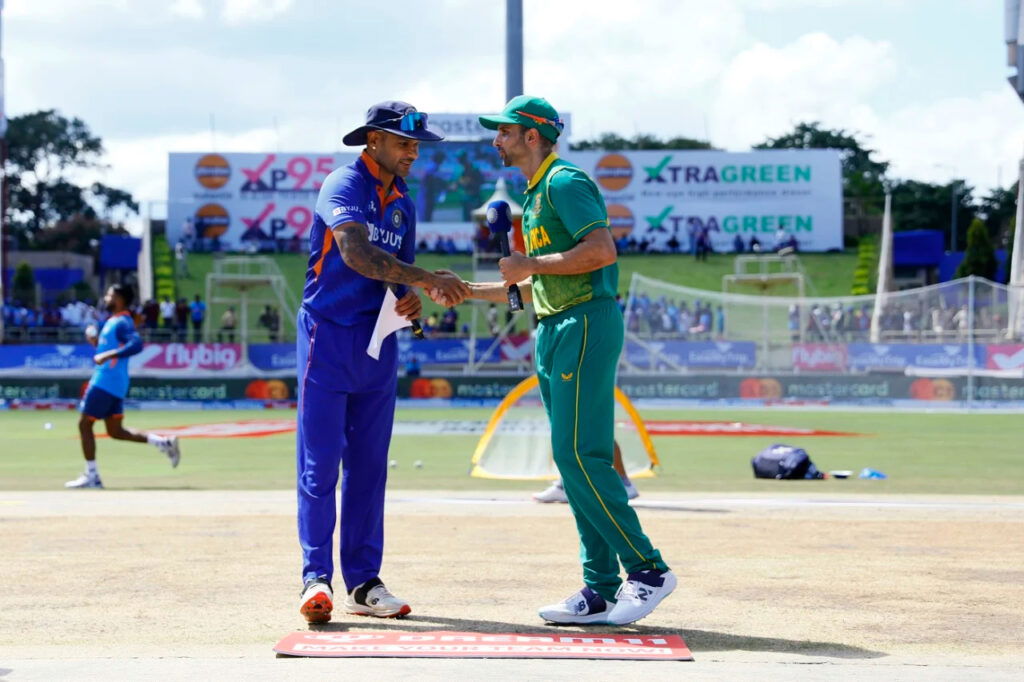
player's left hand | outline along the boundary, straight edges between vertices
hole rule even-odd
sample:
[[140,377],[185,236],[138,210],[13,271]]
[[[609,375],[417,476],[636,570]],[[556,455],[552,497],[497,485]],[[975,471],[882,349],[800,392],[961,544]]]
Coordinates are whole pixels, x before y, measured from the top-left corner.
[[419,317],[422,311],[422,303],[418,295],[414,290],[410,289],[403,297],[396,302],[395,308],[395,312],[409,320]]
[[498,265],[506,287],[509,287],[526,279],[533,274],[533,259],[530,258],[514,250],[510,255],[499,260]]

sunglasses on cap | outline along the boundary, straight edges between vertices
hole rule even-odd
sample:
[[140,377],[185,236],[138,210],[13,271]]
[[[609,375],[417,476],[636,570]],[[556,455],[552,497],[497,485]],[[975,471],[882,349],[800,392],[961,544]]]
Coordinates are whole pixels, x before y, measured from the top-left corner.
[[560,132],[562,132],[564,128],[564,122],[560,119],[551,119],[532,114],[522,110],[516,110],[515,113],[526,117],[539,124],[546,124],[550,125]]
[[410,132],[417,130],[422,130],[426,128],[428,117],[426,113],[417,111],[408,113],[400,117],[389,119],[382,122],[387,123],[398,121],[400,122],[399,129],[403,131]]

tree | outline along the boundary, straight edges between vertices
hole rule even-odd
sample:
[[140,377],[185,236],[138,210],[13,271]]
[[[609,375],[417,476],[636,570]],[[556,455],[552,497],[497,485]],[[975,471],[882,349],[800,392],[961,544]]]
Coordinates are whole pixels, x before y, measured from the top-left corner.
[[1016,213],[1017,185],[1015,183],[1006,189],[1000,188],[994,188],[985,196],[980,199],[978,206],[978,211],[983,217],[991,237],[998,240],[1005,234],[1008,226]]
[[103,235],[110,234],[128,236],[128,232],[123,227],[110,225],[94,217],[90,218],[80,215],[76,215],[67,220],[61,220],[52,226],[39,232],[33,245],[42,250],[59,250],[88,255],[95,253],[95,245]]
[[1016,218],[1014,215],[1007,226],[1006,235],[1004,240],[1006,252],[1005,279],[1004,283],[1009,284],[1012,272],[1013,254],[1016,226]]
[[613,151],[636,150],[715,150],[716,148],[706,141],[678,136],[664,140],[652,134],[640,133],[631,138],[626,138],[611,132],[606,132],[590,140],[583,140],[570,145],[571,151],[583,151],[596,150]]
[[35,306],[36,292],[36,284],[32,267],[27,262],[22,262],[16,267],[12,283],[13,298],[19,301],[30,308]]
[[137,213],[138,206],[129,193],[97,183],[88,188],[76,184],[74,177],[82,171],[104,168],[101,159],[104,152],[101,139],[93,134],[81,119],[64,117],[54,110],[43,110],[10,119],[7,134],[8,156],[5,168],[8,180],[9,206],[7,221],[22,248],[36,246],[42,230],[59,221],[66,221],[78,216],[91,220],[97,217],[96,205],[105,212],[108,224],[113,211],[117,209]]
[[844,197],[848,200],[859,204],[863,212],[879,214],[883,209],[884,183],[889,166],[888,162],[876,160],[873,156],[876,151],[867,147],[853,134],[841,129],[832,130],[823,128],[821,122],[798,122],[793,131],[776,138],[770,138],[753,149],[835,149],[841,152]]
[[971,223],[967,233],[967,245],[964,258],[956,270],[956,277],[960,278],[972,275],[994,280],[997,268],[997,262],[994,248],[985,223],[979,218],[975,218]]
[[946,238],[945,243],[951,244],[951,219],[955,196],[955,202],[958,228],[956,250],[965,243],[967,231],[965,227],[971,224],[977,216],[977,208],[973,202],[973,188],[958,180],[944,185],[939,185],[911,180],[896,182],[892,187],[893,201],[893,211],[896,229],[901,230],[929,229],[942,231]]

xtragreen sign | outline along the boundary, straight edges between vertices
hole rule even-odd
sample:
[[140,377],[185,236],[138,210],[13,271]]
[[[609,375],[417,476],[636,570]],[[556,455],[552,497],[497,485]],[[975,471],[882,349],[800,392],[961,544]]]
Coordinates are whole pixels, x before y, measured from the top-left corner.
[[[740,239],[744,250],[751,248],[750,240],[755,237],[762,250],[770,250],[778,243],[791,244],[794,239],[799,251],[821,251],[842,248],[842,199],[840,157],[836,150],[770,150],[745,153],[697,151],[664,152],[660,151],[567,153],[567,158],[591,174],[601,188],[611,215],[618,216],[616,238],[645,242],[648,250],[687,250],[703,235],[717,252],[732,252]],[[623,221],[620,216],[635,216],[635,220]]]

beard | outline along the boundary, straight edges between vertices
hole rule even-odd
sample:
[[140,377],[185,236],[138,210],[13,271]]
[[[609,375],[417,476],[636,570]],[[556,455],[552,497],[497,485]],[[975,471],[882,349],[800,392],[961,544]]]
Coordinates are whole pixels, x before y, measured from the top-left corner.
[[104,309],[108,312],[112,312],[116,309],[116,305],[114,301],[109,301],[104,303]]

